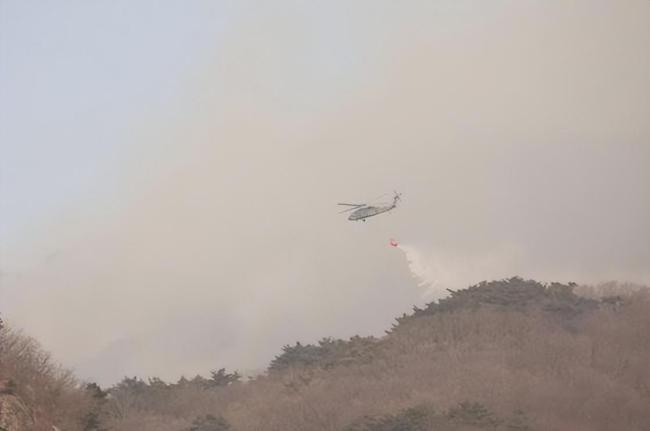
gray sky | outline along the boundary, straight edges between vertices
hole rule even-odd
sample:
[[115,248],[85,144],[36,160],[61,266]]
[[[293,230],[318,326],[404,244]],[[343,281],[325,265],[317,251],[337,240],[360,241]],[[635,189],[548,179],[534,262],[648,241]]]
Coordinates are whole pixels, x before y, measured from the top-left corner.
[[[650,3],[645,1],[481,1],[237,4],[209,2],[114,2],[41,5],[9,1],[0,3],[0,271],[0,313],[25,330],[81,375],[107,384],[125,375],[176,377],[218,368],[260,368],[287,343],[336,336],[381,334],[396,316],[441,295],[444,289],[516,274],[536,279],[592,283],[613,279],[650,283]],[[365,223],[349,223],[334,204],[339,201],[360,201],[396,189],[405,193],[402,207]],[[403,243],[401,250],[387,246],[392,236]]]

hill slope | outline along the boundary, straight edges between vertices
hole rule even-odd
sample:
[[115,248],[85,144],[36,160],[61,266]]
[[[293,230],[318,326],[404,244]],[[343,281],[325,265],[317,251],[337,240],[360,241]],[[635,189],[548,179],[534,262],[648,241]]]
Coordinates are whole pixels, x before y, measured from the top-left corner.
[[209,378],[199,376],[170,383],[155,379],[128,378],[105,391],[93,384],[77,390],[84,409],[68,412],[57,420],[67,422],[67,429],[140,431],[297,430],[386,431],[419,430],[573,430],[650,429],[650,338],[650,295],[646,288],[614,297],[576,296],[576,286],[554,283],[547,285],[516,278],[480,283],[400,317],[384,337],[354,337],[348,340],[324,339],[315,345],[297,343],[283,348],[263,375],[242,383],[239,374],[216,369]]

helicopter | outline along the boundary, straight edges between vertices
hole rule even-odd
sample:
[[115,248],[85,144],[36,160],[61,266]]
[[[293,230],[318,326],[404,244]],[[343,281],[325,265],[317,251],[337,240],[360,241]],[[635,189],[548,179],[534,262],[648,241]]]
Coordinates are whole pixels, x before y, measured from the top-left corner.
[[388,205],[379,205],[375,206],[367,204],[338,203],[338,205],[345,206],[349,206],[352,207],[339,213],[343,213],[353,211],[348,218],[348,220],[353,221],[361,220],[365,222],[367,218],[393,210],[397,206],[397,202],[401,200],[401,193],[396,192],[395,190],[392,204]]

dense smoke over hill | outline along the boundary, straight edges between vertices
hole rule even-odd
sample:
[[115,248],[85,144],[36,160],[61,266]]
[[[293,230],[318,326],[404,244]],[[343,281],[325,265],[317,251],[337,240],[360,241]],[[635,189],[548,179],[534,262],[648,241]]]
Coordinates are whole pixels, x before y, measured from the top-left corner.
[[[2,152],[0,307],[6,319],[34,336],[81,375],[109,385],[128,375],[156,376],[171,380],[216,368],[263,368],[280,346],[300,340],[314,342],[324,336],[380,335],[394,317],[451,289],[518,274],[540,280],[591,283],[613,279],[650,283],[650,216],[650,81],[650,5],[647,1],[554,3],[446,2],[250,6],[192,3],[180,11],[168,6],[105,5],[57,5],[37,14],[22,2],[0,5],[0,77],[7,94],[0,99],[0,142],[12,144]],[[336,212],[338,201],[359,201],[396,189],[405,193],[401,208],[365,223],[351,223]],[[403,242],[407,256],[385,244],[391,236]]]

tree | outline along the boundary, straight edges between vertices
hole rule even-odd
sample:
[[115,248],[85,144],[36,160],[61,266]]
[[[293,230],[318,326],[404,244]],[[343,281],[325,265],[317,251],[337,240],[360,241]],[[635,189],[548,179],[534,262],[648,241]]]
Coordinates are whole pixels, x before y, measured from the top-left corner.
[[81,419],[82,431],[104,431],[107,429],[102,426],[102,419],[105,419],[103,412],[104,404],[107,402],[108,392],[102,390],[101,387],[96,383],[92,382],[85,385],[84,390],[86,395],[90,398],[91,402],[89,410]]
[[227,386],[233,383],[239,382],[242,376],[236,371],[233,373],[227,373],[224,367],[220,369],[215,371],[211,371],[211,377],[208,383],[209,387],[222,387]]

